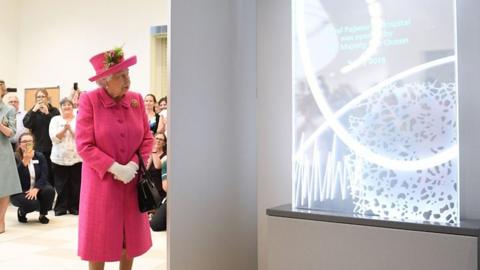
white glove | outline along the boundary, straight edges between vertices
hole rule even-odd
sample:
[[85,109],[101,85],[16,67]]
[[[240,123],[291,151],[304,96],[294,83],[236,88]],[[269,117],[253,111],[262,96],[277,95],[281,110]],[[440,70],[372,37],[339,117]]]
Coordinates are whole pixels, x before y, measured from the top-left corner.
[[114,162],[110,168],[109,167],[108,171],[113,174],[115,179],[121,181],[125,184],[128,184],[135,176],[137,172],[137,168],[136,170],[130,163],[132,162],[130,162],[126,165],[122,165],[116,162]]
[[139,167],[135,162],[131,161],[125,165],[123,165],[127,167],[131,170],[130,171],[134,172],[132,177],[127,181],[129,182],[123,182],[126,184],[133,180],[133,179],[138,172]]
[[135,162],[131,161],[124,166],[127,166],[133,170],[135,171],[136,174],[137,172],[139,168],[139,167]]

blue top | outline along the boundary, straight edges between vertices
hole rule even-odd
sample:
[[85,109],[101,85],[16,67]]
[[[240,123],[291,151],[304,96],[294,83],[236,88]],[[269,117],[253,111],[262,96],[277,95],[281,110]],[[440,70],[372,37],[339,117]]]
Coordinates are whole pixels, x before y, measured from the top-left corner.
[[[11,144],[8,137],[7,137],[0,131],[0,170],[1,174],[0,187],[0,197],[8,196],[14,194],[21,192],[18,173],[16,169],[14,155]],[[9,127],[15,135],[16,129],[16,122],[15,109],[11,106],[7,105],[1,101],[0,97],[0,120],[4,125]]]

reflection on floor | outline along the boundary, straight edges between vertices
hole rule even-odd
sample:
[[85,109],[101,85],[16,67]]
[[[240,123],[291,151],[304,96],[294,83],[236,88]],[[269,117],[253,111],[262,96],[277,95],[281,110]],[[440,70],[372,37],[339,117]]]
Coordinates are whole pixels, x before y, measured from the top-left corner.
[[[77,216],[69,215],[54,217],[53,211],[49,212],[50,223],[45,225],[38,222],[38,212],[28,214],[29,223],[25,224],[19,223],[16,216],[16,207],[10,206],[7,211],[6,218],[6,232],[0,235],[0,269],[4,270],[13,269],[24,270],[22,269],[35,270],[71,270],[88,269],[88,265],[86,261],[81,261],[77,255],[77,226],[78,220]],[[153,247],[144,255],[135,259],[133,269],[152,270],[166,270],[166,232],[152,232]],[[118,263],[106,263],[105,270],[118,270]]]

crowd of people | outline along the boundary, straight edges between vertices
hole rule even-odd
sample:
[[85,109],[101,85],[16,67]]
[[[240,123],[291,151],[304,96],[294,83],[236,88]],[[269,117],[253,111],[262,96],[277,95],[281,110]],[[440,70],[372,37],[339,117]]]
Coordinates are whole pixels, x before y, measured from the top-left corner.
[[[131,269],[134,257],[141,255],[151,247],[150,229],[157,231],[166,229],[167,154],[167,97],[162,97],[158,102],[154,94],[148,94],[144,97],[130,90],[129,67],[136,64],[136,55],[125,59],[121,47],[95,55],[90,60],[96,74],[89,80],[97,83],[98,89],[82,92],[75,87],[69,96],[61,99],[59,109],[51,105],[47,90],[40,89],[35,92],[35,104],[25,112],[19,109],[19,99],[15,92],[7,93],[4,81],[0,80],[0,167],[2,174],[0,185],[0,234],[5,232],[5,215],[9,202],[17,208],[17,222],[28,223],[28,213],[39,212],[38,221],[43,224],[49,223],[48,212],[53,209],[55,217],[70,214],[79,216],[78,256],[89,262],[89,269],[103,269],[106,261],[120,261],[121,269]],[[158,209],[145,213],[139,212],[136,185],[138,178],[139,158],[143,159],[164,202]]]

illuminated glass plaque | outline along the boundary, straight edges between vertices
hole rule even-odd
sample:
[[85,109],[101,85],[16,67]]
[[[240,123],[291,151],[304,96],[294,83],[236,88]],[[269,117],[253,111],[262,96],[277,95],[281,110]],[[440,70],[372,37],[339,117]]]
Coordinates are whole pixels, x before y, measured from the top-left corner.
[[294,114],[292,203],[296,208],[314,209],[374,215],[391,219],[455,223],[459,220],[457,99],[454,0],[293,0],[293,86]]

